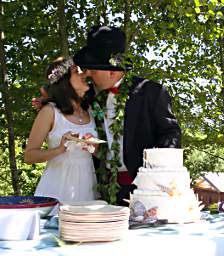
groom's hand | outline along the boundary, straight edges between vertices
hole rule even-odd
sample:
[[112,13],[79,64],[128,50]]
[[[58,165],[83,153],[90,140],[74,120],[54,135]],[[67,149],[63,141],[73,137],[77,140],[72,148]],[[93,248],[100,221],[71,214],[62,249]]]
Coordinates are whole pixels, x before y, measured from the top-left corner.
[[38,112],[39,112],[43,105],[42,103],[43,101],[44,100],[48,98],[48,95],[47,90],[45,86],[42,86],[40,89],[40,95],[41,95],[40,97],[32,98],[32,105],[37,111]]
[[[99,144],[96,144],[90,141],[88,142],[86,142],[86,147],[85,145],[82,149],[86,151],[89,151],[88,148],[90,146],[94,147],[94,151],[92,153],[94,156],[97,152],[99,147]],[[82,138],[86,140],[91,139],[89,138],[94,138],[94,136],[90,133],[86,133],[88,134],[85,134]]]

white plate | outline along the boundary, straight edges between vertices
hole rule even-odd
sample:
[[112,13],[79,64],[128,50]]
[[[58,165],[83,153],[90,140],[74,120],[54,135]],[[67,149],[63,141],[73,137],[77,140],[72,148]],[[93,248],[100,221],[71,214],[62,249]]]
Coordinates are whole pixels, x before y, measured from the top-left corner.
[[111,205],[95,205],[79,206],[75,206],[63,205],[61,206],[60,207],[60,211],[65,212],[77,214],[77,215],[81,214],[97,214],[95,215],[101,214],[116,215],[129,214],[130,210],[128,207],[117,206]]
[[96,205],[105,205],[109,204],[105,201],[101,200],[93,200],[91,201],[84,201],[72,202],[66,201],[60,202],[60,205],[77,206],[81,206]]
[[101,140],[97,138],[92,137],[87,139],[79,138],[71,136],[69,136],[68,139],[73,141],[78,142],[92,144],[97,144],[106,143],[106,142],[105,140]]

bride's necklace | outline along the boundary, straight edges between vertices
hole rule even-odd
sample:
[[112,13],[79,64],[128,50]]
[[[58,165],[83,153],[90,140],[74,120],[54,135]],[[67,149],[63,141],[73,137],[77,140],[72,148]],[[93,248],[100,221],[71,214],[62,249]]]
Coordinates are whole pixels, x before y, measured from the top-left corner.
[[73,115],[78,122],[79,124],[83,124],[84,122],[84,113],[83,109],[80,109],[80,113],[79,114],[75,114],[75,111]]

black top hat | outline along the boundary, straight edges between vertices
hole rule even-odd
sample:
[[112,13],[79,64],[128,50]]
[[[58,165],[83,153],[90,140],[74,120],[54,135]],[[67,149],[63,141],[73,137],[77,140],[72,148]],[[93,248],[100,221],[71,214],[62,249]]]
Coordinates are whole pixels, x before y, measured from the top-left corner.
[[123,58],[125,51],[126,41],[126,37],[123,31],[118,28],[114,27],[100,26],[94,26],[88,34],[87,39],[87,45],[80,50],[74,55],[73,59],[76,65],[80,66],[82,68],[104,70],[111,70],[120,71],[127,70],[131,69],[131,65],[126,65],[123,68]]

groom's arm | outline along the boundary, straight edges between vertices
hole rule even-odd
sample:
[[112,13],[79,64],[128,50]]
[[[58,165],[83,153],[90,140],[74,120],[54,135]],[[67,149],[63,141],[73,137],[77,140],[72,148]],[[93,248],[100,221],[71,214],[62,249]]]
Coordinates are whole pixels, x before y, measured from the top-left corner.
[[156,140],[157,147],[170,147],[177,148],[181,147],[181,130],[177,120],[172,110],[172,100],[168,92],[164,86],[161,86],[155,103],[154,110],[154,117],[156,121],[156,125],[157,141]]

